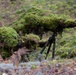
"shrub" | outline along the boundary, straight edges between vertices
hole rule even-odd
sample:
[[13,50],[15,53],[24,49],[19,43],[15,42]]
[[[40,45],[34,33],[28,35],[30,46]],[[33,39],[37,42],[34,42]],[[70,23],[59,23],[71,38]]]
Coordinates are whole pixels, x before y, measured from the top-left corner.
[[0,27],[0,42],[4,43],[6,45],[4,46],[12,47],[16,46],[18,42],[18,34],[17,33],[13,28],[9,27]]
[[11,54],[5,49],[0,49],[1,55],[3,58],[3,59],[8,58]]
[[27,14],[25,18],[27,24],[31,26],[32,27],[37,26],[35,25],[39,25],[39,19],[40,19],[38,15],[31,14]]
[[28,48],[34,49],[35,48],[38,46],[38,43],[40,39],[39,36],[38,36],[34,34],[26,34],[23,38],[23,39],[25,42],[25,46]]

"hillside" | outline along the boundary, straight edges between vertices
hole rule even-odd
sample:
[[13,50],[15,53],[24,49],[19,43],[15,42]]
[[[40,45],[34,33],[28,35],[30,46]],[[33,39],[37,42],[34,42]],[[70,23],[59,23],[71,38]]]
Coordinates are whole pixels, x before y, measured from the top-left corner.
[[[76,0],[0,0],[0,75],[76,75]],[[45,48],[43,54],[39,54],[41,53],[44,48]],[[48,51],[48,53],[49,53],[46,60],[45,59]],[[55,50],[55,58],[54,55],[54,48]],[[53,37],[49,39],[50,36],[52,36]],[[49,44],[50,42],[52,45]],[[39,58],[40,60],[37,59]],[[49,45],[49,47],[47,46]],[[45,47],[46,45],[46,49]]]
[[[36,47],[39,47],[40,42],[43,43],[44,43],[48,40],[45,40],[50,36],[49,31],[52,31],[58,33],[57,37],[57,48],[55,48],[59,51],[56,51],[56,56],[59,56],[59,58],[71,58],[76,56],[76,46],[75,48],[76,40],[75,42],[76,34],[76,28],[72,28],[75,27],[76,27],[76,0],[44,0],[0,0],[0,30],[0,38],[1,46],[4,43],[3,47],[0,48],[2,56],[5,58],[10,56],[13,50],[14,51],[16,50],[14,49],[18,42],[22,43],[24,40],[24,45],[30,49],[36,49]],[[63,36],[60,40],[59,37],[60,37],[59,34],[61,34],[61,32]],[[38,52],[43,48],[37,48],[39,49]],[[35,55],[31,53],[30,55],[32,56]],[[4,27],[5,28],[1,28],[2,27]],[[13,31],[14,28],[15,31]],[[9,52],[6,51],[9,50]],[[7,26],[5,27],[3,26]],[[11,29],[12,27],[13,29]],[[48,33],[48,37],[47,35]],[[59,38],[59,42],[58,40]],[[49,57],[51,57],[50,55]],[[69,29],[70,28],[72,29]],[[11,39],[13,40],[10,40]],[[51,51],[50,52],[51,54]],[[35,54],[36,56],[36,53]],[[44,55],[45,57],[45,54]]]
[[75,19],[76,17],[76,1],[74,0],[62,0],[64,1],[58,0],[47,0],[49,1],[45,0],[27,0],[29,1],[25,0],[0,0],[0,26],[3,25],[7,25],[15,20],[19,17],[19,13],[17,16],[16,12],[19,11],[20,12],[27,13],[25,12],[32,8],[36,8],[40,11],[43,11],[44,15],[51,15],[52,14],[64,17],[64,18],[68,17],[69,18]]

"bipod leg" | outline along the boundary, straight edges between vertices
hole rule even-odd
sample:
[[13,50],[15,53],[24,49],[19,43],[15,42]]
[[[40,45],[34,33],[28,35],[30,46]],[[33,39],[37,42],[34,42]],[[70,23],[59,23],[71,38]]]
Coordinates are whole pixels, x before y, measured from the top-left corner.
[[46,47],[47,45],[48,47],[49,41],[47,41],[47,42],[43,48],[40,53],[41,55],[43,53]]
[[53,33],[49,38],[47,42],[41,51],[40,53],[41,55],[46,47],[47,45],[48,47],[48,45],[53,43],[53,38],[55,38],[55,34]]
[[46,59],[50,49],[50,47],[54,40],[55,36],[54,32],[49,38],[45,45],[41,51],[38,55],[36,59],[36,60],[40,60],[41,62],[41,58],[43,51],[44,53],[44,50],[46,47],[47,46],[50,44],[46,57]]
[[48,51],[47,51],[45,59],[47,59],[48,53],[49,55],[51,44],[53,43],[50,43],[48,49]]
[[52,59],[54,59],[55,53],[55,43],[56,43],[54,38],[53,45],[52,55]]
[[45,45],[41,51],[36,58],[36,60],[42,61],[41,60],[42,54],[44,51],[46,47],[49,43],[49,41],[47,41]]

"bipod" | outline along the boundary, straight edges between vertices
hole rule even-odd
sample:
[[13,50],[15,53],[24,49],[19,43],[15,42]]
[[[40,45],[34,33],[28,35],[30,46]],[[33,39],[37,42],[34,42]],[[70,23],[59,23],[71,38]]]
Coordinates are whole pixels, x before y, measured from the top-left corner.
[[50,51],[51,46],[53,43],[52,55],[52,59],[54,59],[55,49],[55,41],[56,39],[55,38],[56,34],[54,32],[49,38],[45,45],[41,51],[38,55],[36,59],[37,60],[41,61],[42,54],[47,46],[48,46],[48,48],[45,59],[47,59],[47,57]]

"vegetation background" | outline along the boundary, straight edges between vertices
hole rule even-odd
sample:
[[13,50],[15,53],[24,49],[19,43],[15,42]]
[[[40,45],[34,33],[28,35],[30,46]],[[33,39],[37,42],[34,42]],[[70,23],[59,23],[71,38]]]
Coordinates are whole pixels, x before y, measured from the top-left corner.
[[[58,24],[54,21],[58,20],[62,26],[63,23],[63,26],[68,24],[71,23],[76,25],[76,0],[0,0],[0,40],[2,47],[1,45],[0,49],[0,53],[2,56],[2,57],[6,58],[10,56],[12,50],[15,51],[14,48],[17,44],[19,40],[21,42],[22,38],[24,41],[24,43],[27,48],[32,49],[30,50],[37,49],[32,53],[30,53],[30,56],[32,60],[39,51],[40,51],[51,34],[51,30],[49,29],[55,30],[56,24]],[[58,34],[56,38],[57,38],[56,43],[56,49],[55,56],[58,58],[71,58],[76,57],[76,28],[65,28],[67,29],[63,30],[62,37]],[[48,59],[51,58],[51,50],[48,58]],[[44,57],[47,49],[47,48],[46,49],[43,55]],[[21,36],[21,38],[19,32],[21,31],[22,32]],[[43,43],[43,45],[41,48],[40,44]],[[11,39],[9,42],[9,38]],[[2,45],[4,43],[6,44]],[[75,20],[74,22],[72,21]],[[50,24],[51,22],[51,26]],[[3,30],[2,28],[3,26]],[[62,28],[61,29],[62,31]],[[5,37],[2,37],[3,36]]]

